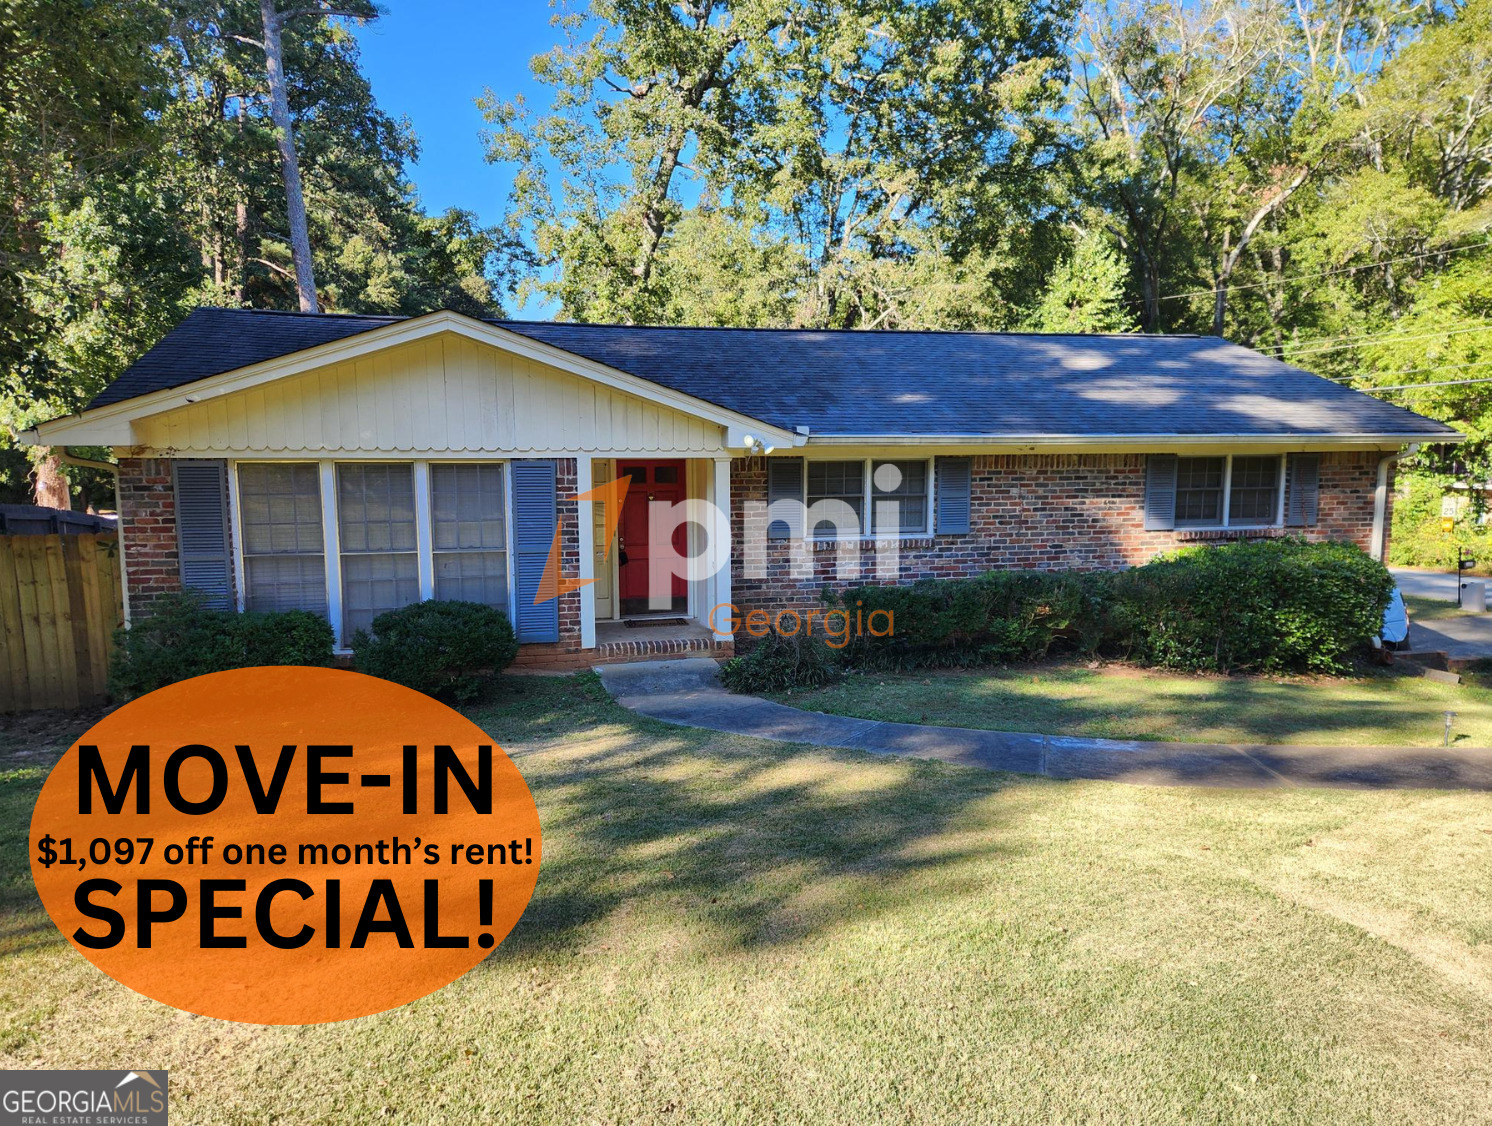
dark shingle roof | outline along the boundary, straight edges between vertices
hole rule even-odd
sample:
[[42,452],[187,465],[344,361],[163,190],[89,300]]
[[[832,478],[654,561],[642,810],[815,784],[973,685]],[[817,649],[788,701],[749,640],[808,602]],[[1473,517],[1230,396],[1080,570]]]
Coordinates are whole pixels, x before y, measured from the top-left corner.
[[[1441,440],[1455,435],[1448,427],[1218,338],[1193,336],[889,332],[651,327],[500,321],[498,326],[787,430],[806,425],[814,436],[882,435],[1007,437],[1145,435],[1387,436]],[[394,323],[397,317],[317,315],[203,308],[196,310],[90,404],[93,408],[183,384]]]

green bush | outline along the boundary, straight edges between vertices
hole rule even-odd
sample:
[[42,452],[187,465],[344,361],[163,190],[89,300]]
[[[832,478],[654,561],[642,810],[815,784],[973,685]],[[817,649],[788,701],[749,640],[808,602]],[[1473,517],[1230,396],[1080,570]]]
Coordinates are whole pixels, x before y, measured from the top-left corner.
[[842,656],[851,665],[875,668],[909,668],[1037,660],[1055,651],[1101,653],[1186,670],[1332,673],[1348,670],[1354,652],[1378,632],[1393,583],[1386,569],[1354,545],[1285,539],[1185,549],[1128,571],[1113,573],[997,571],[969,579],[925,580],[902,587],[861,586],[845,591],[837,602],[854,617],[884,610],[893,615],[894,631],[888,638],[857,631]]
[[721,670],[721,682],[731,691],[750,694],[820,686],[836,681],[842,674],[838,654],[819,636],[808,637],[802,632],[785,636],[774,631],[766,633],[746,654],[727,660]]
[[478,696],[485,675],[507,668],[517,654],[518,644],[507,614],[485,605],[470,602],[430,600],[380,614],[372,623],[372,633],[359,629],[352,639],[354,669],[386,679],[439,698],[465,702]]
[[326,619],[304,611],[237,613],[206,608],[202,595],[190,592],[162,596],[151,603],[148,615],[138,618],[130,628],[117,631],[109,681],[111,695],[118,699],[130,699],[172,683],[208,673],[264,665],[329,666],[333,661],[333,633]]
[[1109,614],[1103,630],[1106,649],[1145,663],[1190,670],[1335,673],[1349,670],[1353,654],[1379,631],[1394,582],[1386,569],[1351,543],[1316,543],[1287,539],[1182,550],[1135,569],[1107,577]]
[[[922,580],[906,586],[864,586],[848,589],[834,601],[864,628],[853,631],[844,655],[849,662],[862,667],[893,668],[955,666],[1041,659],[1055,650],[1090,651],[1098,645],[1104,589],[1095,575],[1033,571],[992,571],[970,579]],[[877,638],[868,632],[871,624],[884,633],[888,619],[882,613],[890,615],[891,636]]]

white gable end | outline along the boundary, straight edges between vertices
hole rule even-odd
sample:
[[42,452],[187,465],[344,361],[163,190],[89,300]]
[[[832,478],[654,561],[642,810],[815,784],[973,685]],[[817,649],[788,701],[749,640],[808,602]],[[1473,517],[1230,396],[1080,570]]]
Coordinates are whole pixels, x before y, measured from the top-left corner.
[[455,333],[442,333],[134,420],[131,425],[133,443],[141,453],[174,456],[315,456],[319,457],[536,455],[574,452],[699,455],[725,454],[725,427],[602,383]]

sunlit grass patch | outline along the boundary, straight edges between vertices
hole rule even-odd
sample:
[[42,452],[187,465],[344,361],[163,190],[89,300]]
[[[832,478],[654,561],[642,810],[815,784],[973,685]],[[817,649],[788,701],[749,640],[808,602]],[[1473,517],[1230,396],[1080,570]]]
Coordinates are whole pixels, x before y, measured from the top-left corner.
[[[306,1029],[230,1025],[169,1010],[103,978],[51,931],[0,953],[0,1067],[114,1067],[124,1058],[171,1069],[173,1122],[1080,1122],[1469,1122],[1485,1116],[1492,1088],[1486,949],[1492,929],[1492,806],[1478,793],[1178,790],[1023,778],[923,762],[773,744],[641,721],[609,703],[590,676],[522,683],[472,714],[521,764],[546,828],[544,862],[534,900],[514,933],[489,959],[448,988],[389,1014]],[[24,826],[41,777],[35,769],[0,786],[8,926],[40,915],[26,873]]]

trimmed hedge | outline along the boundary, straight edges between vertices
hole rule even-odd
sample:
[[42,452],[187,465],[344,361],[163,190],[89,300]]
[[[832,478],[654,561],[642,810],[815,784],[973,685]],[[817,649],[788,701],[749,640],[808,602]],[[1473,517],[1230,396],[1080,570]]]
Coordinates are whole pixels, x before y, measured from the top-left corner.
[[110,694],[118,699],[131,699],[172,683],[213,672],[267,665],[330,666],[333,662],[333,635],[329,623],[319,615],[303,611],[237,613],[206,608],[200,594],[190,592],[160,596],[151,604],[149,616],[137,620],[130,628],[117,630],[109,680]]
[[372,633],[359,629],[352,639],[354,669],[398,683],[435,697],[465,702],[478,696],[485,674],[498,672],[513,662],[519,646],[506,613],[474,602],[430,600],[383,613],[372,621]]
[[971,579],[923,580],[907,586],[859,586],[831,600],[855,615],[885,609],[895,616],[891,637],[853,636],[840,658],[855,666],[896,669],[1038,660],[1055,651],[1108,655],[1181,670],[1338,673],[1349,670],[1353,654],[1378,632],[1394,582],[1385,568],[1350,543],[1311,543],[1295,538],[1183,549],[1126,572],[993,571]]

